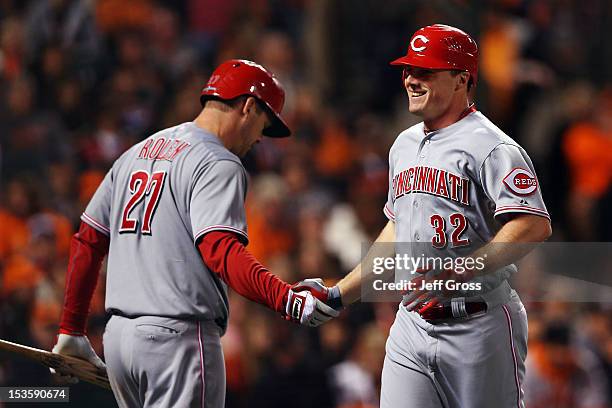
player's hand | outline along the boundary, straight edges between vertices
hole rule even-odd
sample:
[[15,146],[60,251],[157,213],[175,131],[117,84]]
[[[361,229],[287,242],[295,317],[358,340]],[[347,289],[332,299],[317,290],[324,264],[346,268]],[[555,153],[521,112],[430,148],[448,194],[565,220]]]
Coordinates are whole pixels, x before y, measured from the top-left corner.
[[[316,290],[308,285],[301,285],[303,281],[292,287],[289,291],[286,307],[286,319],[308,326],[316,327],[326,322],[339,315],[339,311],[324,303],[323,299],[327,299],[328,295],[318,287]],[[325,289],[325,286],[321,284]]]
[[339,312],[342,308],[342,301],[340,291],[338,286],[330,287],[325,286],[323,280],[320,278],[313,278],[309,279],[305,279],[293,285],[292,290],[297,291],[308,290],[318,299],[322,301],[327,305]]
[[[87,337],[83,335],[72,335],[61,333],[57,337],[57,341],[52,350],[53,353],[72,356],[83,359],[91,363],[101,371],[106,372],[106,365],[97,355],[93,349]],[[78,378],[68,375],[64,375],[51,368],[50,368],[53,378],[59,383],[63,383],[74,384],[78,382]]]
[[[414,310],[419,307],[418,311],[422,312],[424,307],[429,308],[438,303],[442,297],[452,297],[452,292],[448,291],[445,286],[445,282],[451,281],[460,282],[466,282],[474,278],[474,272],[467,269],[460,274],[452,269],[445,269],[441,271],[429,269],[418,269],[419,276],[411,280],[413,290],[406,291],[402,300],[402,304],[410,311]],[[423,286],[431,286],[429,289]]]

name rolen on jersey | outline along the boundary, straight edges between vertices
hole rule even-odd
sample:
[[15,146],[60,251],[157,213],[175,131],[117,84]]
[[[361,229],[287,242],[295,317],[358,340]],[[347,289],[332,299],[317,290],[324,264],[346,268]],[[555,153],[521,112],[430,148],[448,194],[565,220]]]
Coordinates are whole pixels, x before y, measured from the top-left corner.
[[210,231],[221,230],[235,232],[244,243],[248,242],[244,204],[247,187],[247,176],[239,158],[224,147],[219,139],[189,122],[159,132],[132,147],[120,157],[109,171],[82,216],[82,220],[110,237],[106,298],[106,309],[118,311],[127,316],[149,315],[202,320],[215,320],[225,330],[228,316],[227,286],[216,275],[208,270],[194,244],[201,236]]

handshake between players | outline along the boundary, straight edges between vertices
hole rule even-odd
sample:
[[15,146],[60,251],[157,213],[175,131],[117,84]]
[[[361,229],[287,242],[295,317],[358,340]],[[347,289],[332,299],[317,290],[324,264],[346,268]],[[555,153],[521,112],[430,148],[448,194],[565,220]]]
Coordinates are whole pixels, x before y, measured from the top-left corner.
[[294,322],[313,327],[316,327],[338,316],[342,307],[340,291],[338,286],[328,287],[324,285],[323,280],[319,278],[313,279],[305,279],[293,285],[289,291],[285,311],[285,318]]

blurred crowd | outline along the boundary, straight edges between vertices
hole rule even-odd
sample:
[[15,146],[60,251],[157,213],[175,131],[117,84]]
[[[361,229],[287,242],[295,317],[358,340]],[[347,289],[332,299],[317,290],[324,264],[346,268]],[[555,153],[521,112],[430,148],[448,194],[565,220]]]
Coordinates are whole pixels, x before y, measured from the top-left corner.
[[[360,261],[362,245],[372,241],[386,221],[382,211],[388,185],[387,152],[399,132],[419,120],[409,114],[399,75],[387,62],[404,53],[412,32],[424,25],[440,22],[462,27],[479,41],[481,56],[476,106],[526,148],[534,162],[553,223],[554,241],[612,241],[612,66],[612,4],[605,0],[378,1],[368,0],[191,0],[179,1],[127,0],[0,0],[0,338],[47,349],[53,347],[61,308],[69,244],[83,209],[112,163],[125,149],[159,129],[194,119],[200,109],[199,92],[213,69],[222,60],[239,57],[255,60],[275,73],[287,89],[285,115],[295,136],[285,140],[266,139],[243,161],[251,176],[247,208],[250,251],[276,274],[289,282],[320,276],[331,285]],[[231,293],[231,323],[223,341],[227,371],[227,407],[303,407],[374,408],[377,404],[385,341],[398,305],[387,303],[359,304],[317,331],[287,324],[280,317]],[[530,344],[525,385],[527,408],[612,407],[612,310],[609,303],[528,302]],[[51,380],[44,368],[0,353],[0,385],[46,385]],[[103,270],[89,320],[89,335],[99,355],[102,351],[101,336],[105,323]],[[110,407],[109,395],[82,385],[72,388],[71,401]]]

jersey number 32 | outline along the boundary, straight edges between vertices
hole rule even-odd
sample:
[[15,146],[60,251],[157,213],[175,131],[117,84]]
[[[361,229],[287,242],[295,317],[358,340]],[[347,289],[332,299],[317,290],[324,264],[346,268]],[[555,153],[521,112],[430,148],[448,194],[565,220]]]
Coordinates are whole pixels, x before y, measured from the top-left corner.
[[[466,246],[470,244],[469,238],[461,238],[462,235],[468,227],[468,222],[466,217],[460,213],[452,213],[449,218],[450,222],[454,229],[451,234],[451,247],[459,247]],[[430,218],[431,226],[435,229],[435,234],[432,239],[432,244],[434,248],[441,249],[445,248],[447,246],[448,240],[446,232],[446,221],[440,214],[433,214]]]
[[121,226],[119,232],[122,233],[136,233],[140,220],[136,218],[130,218],[131,214],[136,207],[144,201],[145,209],[141,225],[141,233],[145,235],[151,235],[151,224],[161,196],[166,176],[166,171],[155,172],[151,174],[143,170],[132,172],[128,185],[131,196],[127,203],[122,210]]

